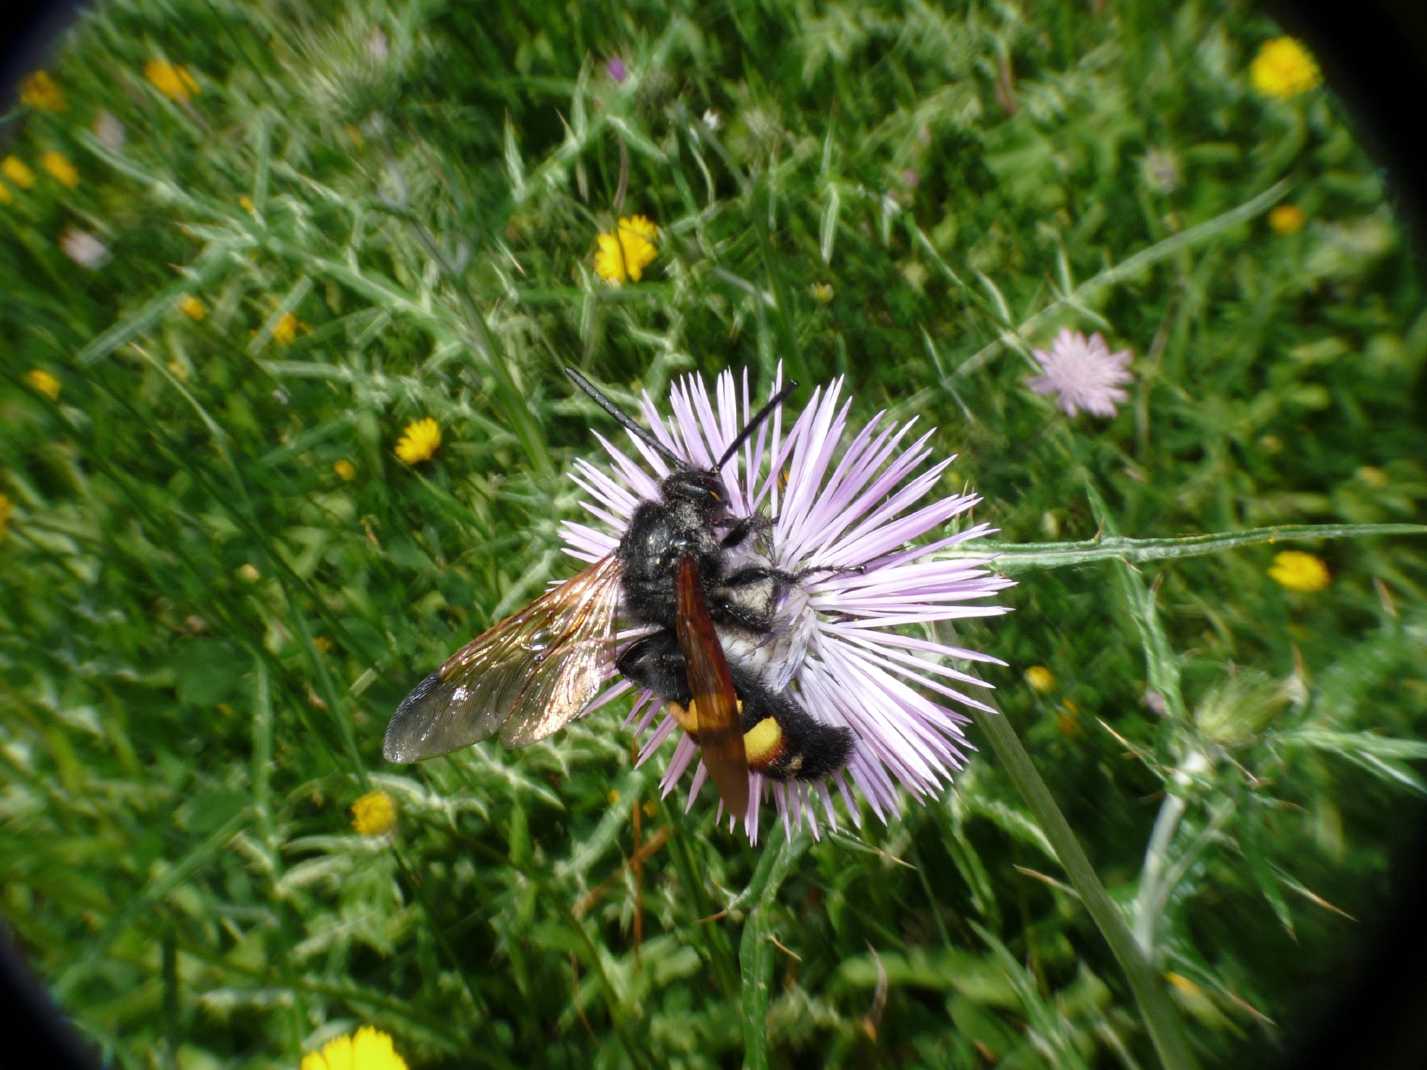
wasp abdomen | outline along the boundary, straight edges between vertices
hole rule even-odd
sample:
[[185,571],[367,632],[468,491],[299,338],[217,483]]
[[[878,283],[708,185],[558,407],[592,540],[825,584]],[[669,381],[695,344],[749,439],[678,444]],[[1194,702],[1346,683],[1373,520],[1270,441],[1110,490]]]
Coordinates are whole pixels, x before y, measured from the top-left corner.
[[767,692],[759,695],[750,695],[741,706],[748,767],[773,780],[820,780],[845,767],[851,755],[853,739],[849,728],[825,724],[812,717],[799,703],[786,693],[778,694]]
[[[844,767],[851,754],[853,739],[849,728],[825,724],[813,717],[786,691],[773,691],[737,663],[729,663],[738,699],[748,767],[773,780],[820,780]],[[662,697],[680,725],[697,738],[698,713],[688,710],[692,702],[687,662],[671,631],[659,631],[636,641],[620,655],[615,666],[622,675]]]

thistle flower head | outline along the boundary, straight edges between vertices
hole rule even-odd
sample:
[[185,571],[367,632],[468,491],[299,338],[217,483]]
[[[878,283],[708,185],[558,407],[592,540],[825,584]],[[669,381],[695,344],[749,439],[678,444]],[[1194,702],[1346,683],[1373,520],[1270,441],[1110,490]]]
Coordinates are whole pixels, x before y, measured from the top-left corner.
[[[999,615],[1005,608],[983,602],[1010,583],[985,571],[986,558],[941,555],[992,530],[983,522],[946,534],[945,526],[981,500],[974,493],[932,494],[953,458],[932,461],[931,430],[911,438],[914,421],[897,425],[880,414],[855,433],[849,425],[850,403],[840,379],[814,390],[807,406],[794,420],[778,407],[721,472],[732,517],[762,514],[773,523],[759,552],[768,565],[798,578],[780,595],[771,632],[733,655],[754,664],[767,686],[791,695],[818,723],[850,729],[853,743],[846,767],[821,780],[773,780],[751,771],[745,832],[756,843],[760,809],[771,800],[789,830],[801,821],[819,834],[818,808],[836,826],[832,789],[841,795],[854,822],[861,823],[853,788],[883,821],[898,807],[899,788],[920,799],[931,797],[965,761],[964,715],[959,708],[990,708],[963,690],[990,686],[947,661],[1000,663],[998,659],[906,630],[933,622]],[[629,453],[600,436],[609,467],[579,461],[573,478],[593,499],[584,505],[597,522],[565,524],[566,552],[591,562],[613,553],[639,502],[660,499],[660,481],[671,471],[665,460],[631,435]],[[692,376],[676,384],[670,397],[671,419],[664,418],[646,393],[641,419],[668,449],[694,467],[711,468],[757,409],[745,374],[740,385],[725,371],[711,394],[702,379]],[[641,735],[653,727],[637,760],[644,763],[679,727],[662,698],[623,680],[593,700],[591,709],[638,689],[628,720]],[[680,732],[660,786],[666,796],[692,766],[686,809],[691,807],[707,777],[694,741]],[[781,387],[781,369],[769,394]]]
[[1048,351],[1034,350],[1034,355],[1043,373],[1026,381],[1029,388],[1040,395],[1054,394],[1061,409],[1070,417],[1082,410],[1101,417],[1113,417],[1117,405],[1129,396],[1122,385],[1132,379],[1128,367],[1133,355],[1127,350],[1111,353],[1099,332],[1087,337],[1063,328]]

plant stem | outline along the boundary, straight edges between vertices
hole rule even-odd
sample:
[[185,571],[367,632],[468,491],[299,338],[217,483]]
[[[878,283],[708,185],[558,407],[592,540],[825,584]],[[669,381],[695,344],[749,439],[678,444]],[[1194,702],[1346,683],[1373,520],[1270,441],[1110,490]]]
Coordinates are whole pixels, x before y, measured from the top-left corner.
[[1095,539],[1076,542],[1044,543],[1003,543],[992,540],[977,540],[974,553],[968,550],[945,551],[937,557],[947,559],[994,555],[996,571],[1008,574],[1028,570],[1075,566],[1106,560],[1122,560],[1133,563],[1208,555],[1247,546],[1293,540],[1302,541],[1399,535],[1410,536],[1427,535],[1427,525],[1404,523],[1352,524],[1282,525],[1237,531],[1168,538],[1133,539],[1111,533]]
[[1157,889],[1166,864],[1168,847],[1185,809],[1184,797],[1172,792],[1167,793],[1158,813],[1146,851],[1134,906],[1134,934],[1136,942],[1146,958],[1152,960],[1155,920],[1153,905],[1158,898]]
[[1197,1066],[1175,1009],[1115,904],[1111,901],[1074,834],[1007,719],[1000,714],[973,710],[975,720],[1056,852],[1072,884],[1124,972],[1165,1070],[1190,1070]]
[[1197,775],[1208,769],[1208,761],[1202,751],[1193,750],[1170,777],[1167,793],[1158,814],[1147,846],[1134,907],[1134,935],[1142,953],[1153,963],[1154,929],[1162,902],[1172,886],[1163,881],[1168,859],[1168,849],[1186,809],[1185,793]]
[[807,849],[811,838],[800,829],[790,839],[785,834],[776,851],[765,849],[757,871],[739,901],[751,901],[752,905],[744,923],[739,955],[742,982],[741,1005],[745,1045],[744,1062],[745,1070],[765,1070],[769,1066],[767,1015],[773,969],[773,949],[769,917],[781,885],[791,871],[793,864]]

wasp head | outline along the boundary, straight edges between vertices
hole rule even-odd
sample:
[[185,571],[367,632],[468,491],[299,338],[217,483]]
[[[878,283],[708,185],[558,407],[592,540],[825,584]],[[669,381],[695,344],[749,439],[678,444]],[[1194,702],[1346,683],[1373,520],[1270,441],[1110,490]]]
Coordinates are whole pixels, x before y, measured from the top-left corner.
[[664,479],[661,485],[661,493],[664,500],[670,504],[686,502],[695,505],[703,514],[716,516],[727,511],[727,493],[721,476],[716,470],[688,468],[676,471]]

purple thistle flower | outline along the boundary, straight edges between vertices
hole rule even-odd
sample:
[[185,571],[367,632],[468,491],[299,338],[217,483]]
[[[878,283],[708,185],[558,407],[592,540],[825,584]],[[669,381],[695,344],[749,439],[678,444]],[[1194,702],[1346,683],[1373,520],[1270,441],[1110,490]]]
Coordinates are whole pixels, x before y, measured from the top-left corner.
[[621,57],[617,55],[609,58],[606,63],[606,72],[609,78],[617,84],[622,84],[627,76],[627,66]]
[[[770,797],[789,832],[802,820],[818,836],[817,799],[831,825],[837,826],[830,787],[835,785],[856,825],[861,819],[850,789],[854,785],[882,821],[896,810],[899,786],[921,800],[933,796],[963,763],[970,748],[961,728],[970,719],[953,706],[992,709],[958,688],[992,686],[943,662],[947,659],[1005,664],[988,655],[900,632],[900,626],[1005,613],[1003,606],[976,604],[1012,583],[983,570],[987,557],[937,558],[937,554],[991,532],[984,522],[918,545],[909,544],[971,509],[981,498],[970,492],[925,501],[954,457],[928,465],[930,431],[904,446],[914,421],[898,426],[885,423],[881,412],[852,436],[840,379],[814,391],[807,407],[785,433],[781,406],[722,471],[731,516],[761,513],[776,519],[768,537],[766,564],[796,574],[817,566],[858,567],[861,571],[817,572],[790,586],[776,610],[772,635],[745,641],[777,650],[741,650],[739,657],[768,659],[763,668],[774,690],[790,689],[811,717],[851,729],[855,740],[847,767],[823,781],[774,781],[752,771],[745,828],[749,841],[757,843],[760,810]],[[613,553],[639,501],[657,499],[668,463],[631,435],[632,454],[599,437],[612,465],[606,470],[580,460],[573,478],[593,498],[583,506],[600,524],[564,524],[565,552],[589,563]],[[745,372],[740,392],[731,373],[723,372],[712,398],[703,380],[692,376],[674,384],[669,402],[674,418],[665,422],[646,392],[641,415],[660,442],[695,467],[710,468],[756,409]],[[646,761],[679,726],[658,695],[640,689],[626,722],[642,735],[653,726],[636,764]],[[686,803],[688,810],[708,777],[695,743],[682,731],[660,784],[665,796],[696,761]],[[636,687],[623,680],[593,699],[593,710]],[[781,367],[769,395],[782,386]]]
[[1071,417],[1081,410],[1106,418],[1113,417],[1117,404],[1129,397],[1122,385],[1133,380],[1128,366],[1133,356],[1128,349],[1111,353],[1098,331],[1088,339],[1081,333],[1062,328],[1049,351],[1033,350],[1043,374],[1027,380],[1027,386],[1037,394],[1057,394],[1059,406]]

